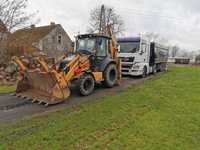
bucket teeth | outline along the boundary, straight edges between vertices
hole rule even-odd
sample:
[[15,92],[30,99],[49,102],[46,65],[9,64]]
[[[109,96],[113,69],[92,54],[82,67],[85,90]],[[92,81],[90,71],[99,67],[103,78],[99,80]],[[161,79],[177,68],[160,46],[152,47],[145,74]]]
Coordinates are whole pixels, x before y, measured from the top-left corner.
[[19,98],[23,97],[22,96],[22,95],[17,94],[19,95],[15,95]]
[[16,93],[11,93],[13,94],[9,94],[12,96],[16,96]]
[[27,97],[26,96],[22,96],[23,99],[27,99]]
[[35,99],[33,99],[32,102],[33,103],[37,102],[37,100]]
[[43,103],[42,101],[39,101],[38,105],[39,103],[39,105]]
[[34,99],[27,97],[26,100],[31,101]]

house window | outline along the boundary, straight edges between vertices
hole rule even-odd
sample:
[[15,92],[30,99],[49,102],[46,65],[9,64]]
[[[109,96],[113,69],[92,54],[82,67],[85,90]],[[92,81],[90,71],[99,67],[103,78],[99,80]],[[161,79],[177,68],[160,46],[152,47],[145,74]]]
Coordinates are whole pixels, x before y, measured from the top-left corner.
[[60,34],[58,37],[58,43],[61,44],[62,42],[62,36]]

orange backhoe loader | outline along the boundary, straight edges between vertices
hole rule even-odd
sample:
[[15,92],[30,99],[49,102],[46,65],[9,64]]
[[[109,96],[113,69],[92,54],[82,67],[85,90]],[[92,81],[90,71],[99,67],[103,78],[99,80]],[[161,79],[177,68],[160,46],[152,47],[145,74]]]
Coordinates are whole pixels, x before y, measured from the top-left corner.
[[108,35],[93,34],[89,34],[81,35],[77,36],[75,44],[75,50],[74,54],[63,58],[59,65],[50,68],[41,56],[36,59],[38,68],[31,69],[25,65],[23,63],[18,57],[13,57],[13,61],[18,64],[22,77],[22,78],[18,83],[16,91],[16,96],[19,97],[31,100],[40,104],[45,104],[46,106],[59,103],[65,101],[70,95],[70,87],[73,83],[77,86],[79,91],[81,95],[86,96],[92,93],[95,87],[95,83],[101,83],[110,88],[119,83],[121,79],[121,63],[118,57],[117,58],[118,46],[115,37],[112,33],[111,28],[108,28]]

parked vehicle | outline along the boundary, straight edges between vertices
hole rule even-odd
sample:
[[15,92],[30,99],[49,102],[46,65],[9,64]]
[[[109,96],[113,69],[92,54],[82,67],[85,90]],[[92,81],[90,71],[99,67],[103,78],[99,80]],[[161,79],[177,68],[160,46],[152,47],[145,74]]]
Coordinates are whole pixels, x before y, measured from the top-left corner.
[[145,77],[146,75],[160,71],[163,71],[167,69],[167,63],[169,51],[169,48],[162,45],[154,42],[150,42],[147,40],[143,38],[139,37],[125,37],[127,38],[122,38],[118,39],[118,42],[120,46],[120,51],[118,55],[118,57],[120,57],[122,61],[122,74],[124,75],[141,76]]
[[190,64],[190,58],[184,57],[176,57],[175,60],[175,64]]
[[75,50],[75,54],[62,59],[59,63],[59,67],[49,67],[43,58],[40,57],[36,58],[38,68],[29,68],[17,57],[13,57],[13,61],[17,63],[20,68],[20,73],[22,74],[22,78],[18,83],[16,91],[16,96],[31,100],[34,102],[39,102],[39,104],[45,104],[46,106],[63,102],[70,96],[70,85],[76,85],[81,95],[86,96],[92,93],[95,87],[95,83],[103,83],[107,87],[112,88],[114,85],[119,83],[121,79],[121,65],[120,60],[117,56],[117,48],[118,44],[112,31],[111,27],[108,27],[108,35],[90,34],[81,35],[77,36]]

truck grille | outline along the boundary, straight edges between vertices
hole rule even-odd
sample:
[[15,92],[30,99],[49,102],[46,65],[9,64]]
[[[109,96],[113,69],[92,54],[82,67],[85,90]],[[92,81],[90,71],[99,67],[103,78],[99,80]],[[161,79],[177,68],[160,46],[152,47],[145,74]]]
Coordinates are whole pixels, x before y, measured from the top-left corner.
[[134,62],[135,58],[133,57],[126,57],[121,59],[123,63],[124,62]]
[[127,69],[131,69],[133,67],[129,65],[122,65],[122,68]]

